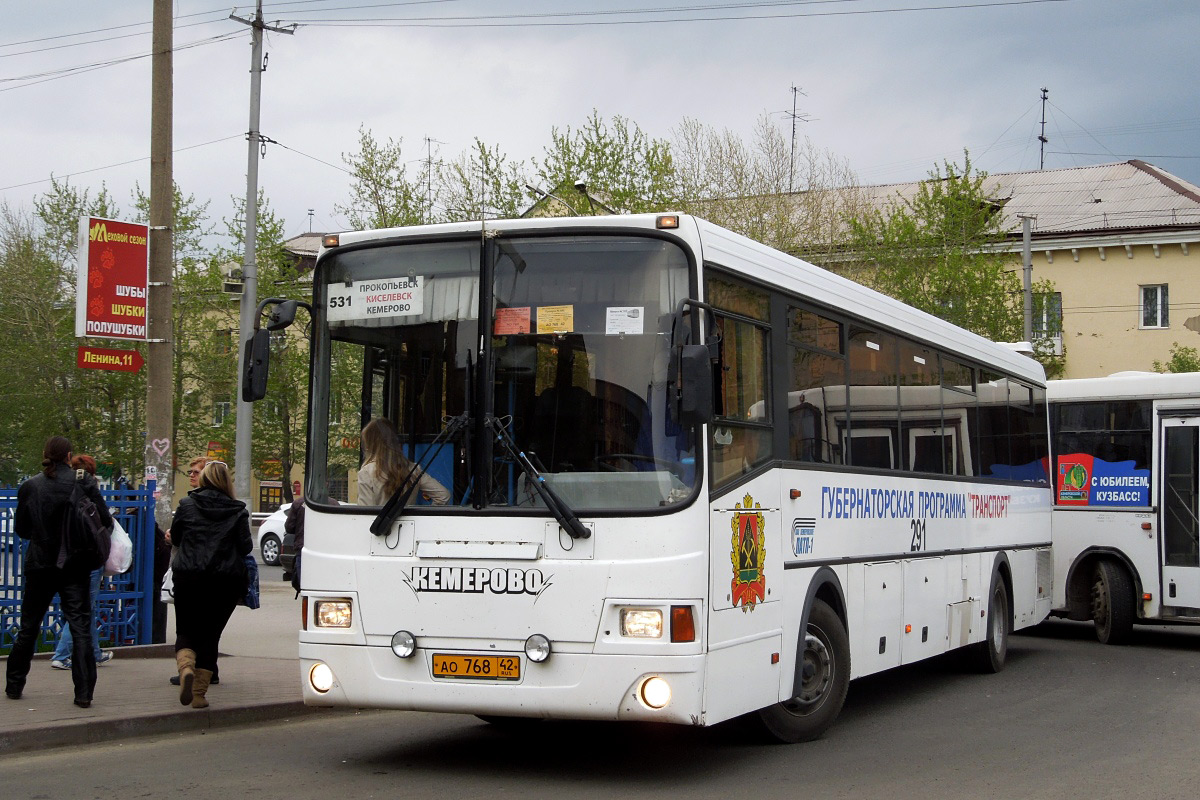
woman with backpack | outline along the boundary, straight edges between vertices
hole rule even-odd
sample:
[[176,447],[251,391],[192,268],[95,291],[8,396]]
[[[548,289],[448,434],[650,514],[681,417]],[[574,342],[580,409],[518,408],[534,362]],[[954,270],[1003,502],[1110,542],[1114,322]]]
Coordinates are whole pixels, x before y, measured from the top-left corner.
[[101,523],[111,530],[112,518],[94,478],[86,473],[79,479],[70,465],[72,445],[64,436],[54,436],[47,440],[43,451],[42,472],[20,484],[13,528],[18,537],[29,540],[25,555],[20,629],[8,658],[6,676],[6,697],[19,700],[25,686],[42,621],[56,593],[60,596],[62,613],[74,637],[71,665],[75,705],[88,709],[92,702],[97,672],[94,652],[90,590],[92,571],[105,562],[83,537],[91,534],[81,530],[74,498],[84,496],[94,505]]
[[210,461],[202,468],[197,487],[179,502],[170,530],[171,543],[177,548],[172,560],[177,636],[175,646],[180,683],[180,703],[197,708],[209,707],[206,696],[217,662],[220,637],[237,604],[246,594],[249,578],[244,558],[253,550],[247,507],[235,498],[229,469],[223,461]]

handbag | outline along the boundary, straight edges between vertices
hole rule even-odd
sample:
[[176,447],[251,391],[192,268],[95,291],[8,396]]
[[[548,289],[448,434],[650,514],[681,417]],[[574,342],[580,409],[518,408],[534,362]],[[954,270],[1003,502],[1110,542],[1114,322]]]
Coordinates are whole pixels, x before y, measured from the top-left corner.
[[109,556],[111,548],[111,529],[102,522],[97,506],[83,491],[78,478],[73,486],[69,499],[69,507],[63,518],[63,526],[62,537],[67,546],[65,550],[65,559],[59,566],[65,563],[83,563],[90,571],[104,566]]
[[160,602],[174,604],[173,576],[171,567],[168,567],[163,577],[160,589],[160,598]]
[[248,580],[246,593],[240,604],[246,606],[251,609],[256,609],[260,607],[260,595],[259,572],[257,563],[252,555],[244,556],[248,576]]
[[128,534],[114,518],[114,525],[111,537],[111,546],[109,554],[104,566],[104,574],[110,576],[121,574],[129,570],[133,561],[133,547],[131,539]]

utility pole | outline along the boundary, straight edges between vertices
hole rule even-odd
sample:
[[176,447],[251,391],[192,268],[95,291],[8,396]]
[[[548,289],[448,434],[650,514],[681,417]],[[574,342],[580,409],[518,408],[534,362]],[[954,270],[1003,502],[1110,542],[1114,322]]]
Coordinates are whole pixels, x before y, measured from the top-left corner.
[[1022,221],[1023,253],[1023,305],[1024,317],[1023,333],[1024,341],[1033,344],[1032,318],[1032,263],[1031,240],[1031,221],[1035,218],[1028,215],[1018,215]]
[[151,138],[150,192],[148,257],[149,265],[147,343],[146,458],[146,474],[150,476],[152,466],[157,490],[155,517],[160,526],[169,528],[172,511],[175,455],[173,448],[173,231],[173,126],[173,25],[171,0],[154,0],[152,13]]
[[236,398],[234,490],[238,498],[249,505],[252,443],[252,404],[242,399],[240,385],[244,371],[245,345],[252,335],[257,301],[257,268],[256,259],[258,164],[260,149],[266,146],[259,129],[261,90],[261,74],[265,68],[263,53],[263,31],[293,34],[295,25],[288,29],[263,23],[262,0],[257,0],[255,16],[252,20],[243,19],[231,13],[229,18],[252,27],[251,83],[248,140],[247,184],[245,207],[245,244],[243,264],[243,289],[240,305],[240,328]]
[[1041,90],[1042,111],[1041,122],[1041,131],[1038,137],[1040,144],[1040,159],[1039,170],[1044,169],[1044,162],[1045,146],[1048,142],[1048,138],[1045,135],[1045,127],[1046,121],[1045,114],[1046,104],[1048,96],[1048,89],[1044,87]]

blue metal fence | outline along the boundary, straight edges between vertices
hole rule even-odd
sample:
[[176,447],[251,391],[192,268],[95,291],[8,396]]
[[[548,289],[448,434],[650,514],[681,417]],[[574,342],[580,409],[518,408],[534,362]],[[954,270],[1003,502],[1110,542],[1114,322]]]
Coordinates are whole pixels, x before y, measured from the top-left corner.
[[[141,489],[100,490],[110,511],[130,536],[134,546],[134,561],[129,571],[118,576],[105,576],[102,581],[96,612],[101,646],[108,647],[152,643],[153,604],[157,587],[153,586],[155,482],[149,482]],[[23,565],[27,542],[13,534],[13,520],[17,499],[17,488],[0,488],[0,654],[10,651],[20,622],[20,606],[24,580]],[[57,599],[43,621],[37,650],[53,649],[64,626]]]

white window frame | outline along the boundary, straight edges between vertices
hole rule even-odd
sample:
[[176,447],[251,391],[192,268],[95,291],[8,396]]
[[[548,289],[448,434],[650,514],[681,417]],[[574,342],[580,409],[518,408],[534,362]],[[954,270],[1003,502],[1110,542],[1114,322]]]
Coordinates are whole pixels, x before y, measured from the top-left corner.
[[[1169,329],[1169,299],[1168,284],[1139,285],[1139,329]],[[1146,324],[1147,306],[1147,290],[1154,290],[1154,306],[1156,324]]]

